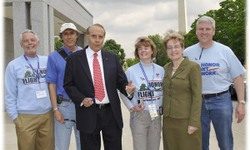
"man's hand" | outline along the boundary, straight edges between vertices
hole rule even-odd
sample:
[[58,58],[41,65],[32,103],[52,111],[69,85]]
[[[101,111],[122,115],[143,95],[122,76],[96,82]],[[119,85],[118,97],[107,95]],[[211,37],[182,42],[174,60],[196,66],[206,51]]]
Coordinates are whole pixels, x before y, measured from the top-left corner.
[[134,92],[136,88],[132,83],[132,81],[130,81],[129,80],[128,85],[127,84],[125,89],[126,91],[129,95],[134,93]]
[[17,121],[18,115],[13,121],[14,124],[17,124],[18,120]]
[[81,106],[88,107],[89,107],[94,103],[92,98],[84,98],[82,102],[81,101]]
[[58,122],[63,123],[64,123],[64,116],[62,114],[59,110],[55,110],[57,111],[54,111],[54,116]]
[[145,106],[143,104],[139,104],[134,106],[129,110],[136,112],[139,112],[144,110]]
[[245,115],[245,104],[239,103],[238,103],[236,107],[235,114],[236,119],[237,117],[237,123],[239,123],[244,119]]
[[198,128],[193,126],[188,126],[188,134],[193,134]]

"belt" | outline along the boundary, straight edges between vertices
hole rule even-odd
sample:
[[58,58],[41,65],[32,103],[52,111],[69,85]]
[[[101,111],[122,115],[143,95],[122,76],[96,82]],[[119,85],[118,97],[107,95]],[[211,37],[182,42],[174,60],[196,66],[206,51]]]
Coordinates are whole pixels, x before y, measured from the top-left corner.
[[72,102],[72,100],[70,99],[64,98],[63,96],[59,95],[57,95],[57,104],[61,104],[62,102],[63,101],[68,102]]
[[94,104],[94,106],[100,109],[104,109],[110,107],[110,103],[106,103],[108,104]]
[[64,119],[64,121],[68,121],[76,123],[76,121],[71,119]]
[[208,99],[209,98],[216,97],[229,92],[229,90],[227,90],[222,92],[210,94],[202,94],[203,99]]

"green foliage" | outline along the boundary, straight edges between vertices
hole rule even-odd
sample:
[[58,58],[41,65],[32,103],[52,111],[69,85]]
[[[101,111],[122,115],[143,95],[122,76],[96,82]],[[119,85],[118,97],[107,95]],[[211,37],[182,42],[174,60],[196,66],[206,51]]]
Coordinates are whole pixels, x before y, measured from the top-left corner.
[[168,62],[170,61],[168,57],[167,56],[166,52],[164,48],[163,42],[163,38],[158,34],[154,34],[156,35],[149,35],[148,37],[155,43],[157,51],[155,63],[161,66],[163,66]]
[[107,40],[104,44],[104,49],[113,53],[118,56],[119,59],[121,64],[123,65],[125,61],[125,54],[124,49],[122,49],[120,44],[117,44],[115,40],[111,39]]
[[56,50],[57,50],[63,46],[63,41],[59,38],[61,37],[56,36],[54,39],[54,46]]
[[131,66],[139,62],[139,60],[135,58],[130,58],[126,59],[126,61],[127,62],[123,63],[127,65],[123,67],[125,68],[126,68],[126,69]]
[[[220,3],[221,8],[217,10],[212,10],[208,11],[205,15],[210,16],[214,18],[216,22],[216,33],[214,37],[214,40],[219,42],[228,46],[233,50],[235,54],[243,64],[245,64],[246,44],[246,4],[245,6],[246,1],[244,0],[226,0]],[[192,29],[185,36],[185,43],[186,47],[198,42],[198,41],[195,34],[195,26],[197,19],[194,22],[191,27]]]

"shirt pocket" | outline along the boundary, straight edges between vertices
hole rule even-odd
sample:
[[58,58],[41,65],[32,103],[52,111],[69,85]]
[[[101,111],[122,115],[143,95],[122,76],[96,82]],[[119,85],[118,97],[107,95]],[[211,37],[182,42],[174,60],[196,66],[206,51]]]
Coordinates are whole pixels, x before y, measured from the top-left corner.
[[184,74],[179,74],[175,76],[176,79],[181,80],[185,80],[186,79],[186,75]]

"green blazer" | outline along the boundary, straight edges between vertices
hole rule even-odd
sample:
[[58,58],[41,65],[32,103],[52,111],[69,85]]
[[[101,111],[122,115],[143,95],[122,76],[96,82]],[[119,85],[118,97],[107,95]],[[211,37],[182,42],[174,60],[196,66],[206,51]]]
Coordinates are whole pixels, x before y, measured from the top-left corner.
[[163,117],[169,117],[179,119],[188,119],[191,126],[200,127],[201,102],[202,100],[201,89],[202,91],[201,80],[201,75],[200,66],[196,63],[185,58],[179,66],[172,77],[172,71],[173,63],[171,62],[164,66],[165,72],[163,83]]

